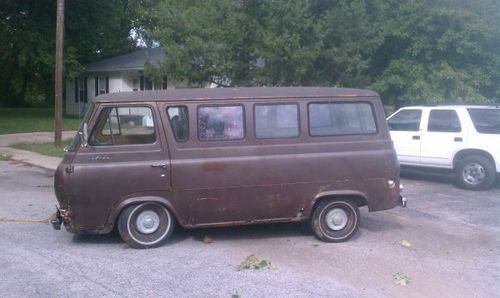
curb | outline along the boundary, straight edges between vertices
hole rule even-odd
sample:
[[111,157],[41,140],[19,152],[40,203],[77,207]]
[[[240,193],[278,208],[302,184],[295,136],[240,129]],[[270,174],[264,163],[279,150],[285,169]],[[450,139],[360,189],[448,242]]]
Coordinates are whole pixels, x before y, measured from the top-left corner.
[[27,164],[51,171],[55,171],[59,163],[61,162],[62,158],[47,156],[25,150],[16,149],[8,147],[0,147],[0,156],[7,159]]

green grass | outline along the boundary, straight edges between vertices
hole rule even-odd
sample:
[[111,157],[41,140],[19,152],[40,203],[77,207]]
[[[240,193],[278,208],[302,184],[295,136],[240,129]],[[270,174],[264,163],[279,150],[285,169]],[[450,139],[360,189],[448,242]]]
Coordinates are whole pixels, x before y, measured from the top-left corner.
[[17,143],[10,146],[11,147],[18,149],[26,150],[35,152],[44,155],[56,157],[63,157],[64,153],[63,148],[72,141],[69,139],[67,140],[63,140],[63,145],[61,148],[55,147],[53,142],[47,143]]
[[[51,108],[0,108],[0,134],[22,133],[27,132],[47,132],[54,131],[54,110]],[[80,121],[77,117],[67,116],[63,118],[63,130],[74,130],[78,129]]]

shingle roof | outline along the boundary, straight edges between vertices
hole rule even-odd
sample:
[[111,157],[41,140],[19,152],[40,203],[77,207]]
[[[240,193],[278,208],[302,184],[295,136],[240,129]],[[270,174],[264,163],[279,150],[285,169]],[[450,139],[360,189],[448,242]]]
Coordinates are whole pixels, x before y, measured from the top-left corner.
[[170,89],[155,91],[145,91],[125,92],[104,94],[96,97],[95,102],[124,101],[158,101],[181,100],[227,99],[235,99],[239,100],[260,98],[261,99],[298,98],[335,98],[342,97],[346,98],[361,97],[369,98],[378,97],[377,93],[373,91],[360,89],[317,87],[246,87],[242,88],[214,88]]
[[96,62],[84,65],[85,71],[88,72],[106,72],[111,71],[134,70],[143,70],[146,62],[148,62],[154,65],[157,65],[164,61],[165,57],[165,54],[162,48],[150,48],[140,50],[127,54],[110,58]]

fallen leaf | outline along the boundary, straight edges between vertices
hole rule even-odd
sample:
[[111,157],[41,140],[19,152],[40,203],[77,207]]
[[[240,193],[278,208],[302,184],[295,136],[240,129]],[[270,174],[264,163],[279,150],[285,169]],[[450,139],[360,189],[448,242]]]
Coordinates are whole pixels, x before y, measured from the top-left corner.
[[402,240],[401,243],[402,246],[406,248],[410,248],[411,247],[411,243],[405,240]]
[[240,271],[244,269],[253,269],[257,270],[262,269],[272,269],[271,264],[272,263],[266,260],[260,260],[253,254],[248,256],[247,256],[243,262],[235,269],[238,271]]
[[205,235],[203,239],[203,242],[207,244],[209,244],[213,242],[213,239],[206,235]]

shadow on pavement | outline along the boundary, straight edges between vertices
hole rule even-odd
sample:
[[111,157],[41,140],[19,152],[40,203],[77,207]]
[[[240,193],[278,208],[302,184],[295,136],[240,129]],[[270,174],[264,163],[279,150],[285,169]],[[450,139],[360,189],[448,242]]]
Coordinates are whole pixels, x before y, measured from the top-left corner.
[[[423,181],[435,182],[449,184],[458,187],[455,181],[455,174],[450,171],[429,169],[425,168],[419,169],[421,168],[402,167],[401,172],[401,178],[408,179]],[[496,181],[492,188],[495,189],[500,189],[500,177],[498,174]]]
[[[215,241],[260,240],[258,239],[308,237],[312,240],[315,239],[308,221],[299,223],[285,223],[261,224],[242,226],[211,228],[185,229],[179,226],[176,227],[172,236],[168,241],[168,245],[182,242],[191,239],[202,242],[205,236],[207,236]],[[382,216],[379,211],[376,214],[368,213],[366,207],[361,209],[361,215],[360,230],[351,240],[355,240],[361,235],[363,230],[375,233],[390,230],[403,228],[389,216]],[[113,232],[103,235],[79,234],[74,235],[73,242],[79,244],[108,244],[123,243],[118,233],[114,230]]]

